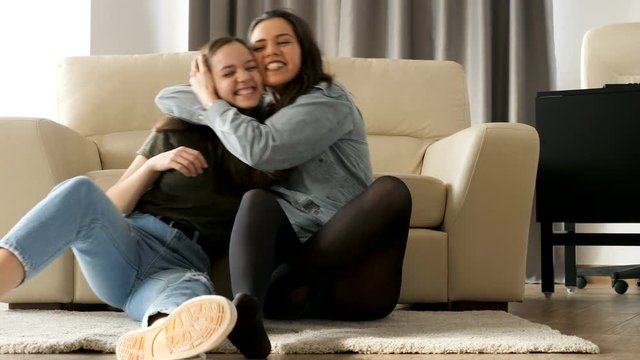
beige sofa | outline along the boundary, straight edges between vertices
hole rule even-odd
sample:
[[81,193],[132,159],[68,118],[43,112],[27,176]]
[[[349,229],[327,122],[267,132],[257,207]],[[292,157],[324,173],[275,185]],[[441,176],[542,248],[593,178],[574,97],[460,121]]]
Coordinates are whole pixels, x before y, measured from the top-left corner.
[[[539,142],[535,128],[523,124],[495,123],[470,126],[468,97],[463,68],[454,62],[347,58],[328,58],[327,68],[350,89],[365,118],[374,172],[400,174],[410,187],[414,203],[403,277],[400,303],[447,303],[452,308],[462,308],[464,304],[477,308],[506,308],[506,303],[523,299],[526,249],[538,156]],[[2,166],[0,217],[0,235],[4,234],[57,183],[74,176],[87,174],[105,188],[114,182],[128,165],[152,125],[161,115],[154,104],[154,96],[165,86],[187,82],[191,53],[78,57],[66,59],[59,68],[57,120],[0,117],[0,162]],[[87,284],[69,252],[38,275],[0,300],[16,304],[89,304],[100,303]],[[223,261],[213,272],[214,280],[223,293],[228,292],[228,279]]]

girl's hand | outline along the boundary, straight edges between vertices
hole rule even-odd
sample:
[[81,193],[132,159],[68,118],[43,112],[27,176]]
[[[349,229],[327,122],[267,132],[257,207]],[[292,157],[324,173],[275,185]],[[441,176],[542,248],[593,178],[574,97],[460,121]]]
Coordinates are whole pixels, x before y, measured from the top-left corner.
[[189,82],[193,90],[205,109],[208,109],[215,100],[219,100],[215,90],[215,86],[212,74],[207,63],[206,55],[200,54],[192,61],[191,66],[190,78]]
[[145,166],[154,171],[161,172],[174,169],[186,176],[191,177],[197,176],[203,172],[203,169],[209,167],[203,155],[199,151],[186,147],[182,146],[152,157],[146,161]]

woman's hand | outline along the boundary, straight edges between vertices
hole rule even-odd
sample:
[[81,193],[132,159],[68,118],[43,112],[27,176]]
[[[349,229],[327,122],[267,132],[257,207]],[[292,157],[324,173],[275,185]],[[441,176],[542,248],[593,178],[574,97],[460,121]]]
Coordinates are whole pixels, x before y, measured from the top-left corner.
[[159,154],[148,159],[144,165],[149,169],[157,172],[161,172],[174,169],[186,176],[191,177],[197,176],[203,172],[203,169],[209,167],[203,155],[199,151],[186,147],[182,146],[172,150]]
[[148,159],[138,154],[135,159],[115,185],[112,186],[106,193],[107,195],[115,205],[123,214],[129,214],[134,208],[140,198],[149,188],[162,172],[169,170],[174,169],[186,176],[191,177],[196,176],[202,172],[208,166],[203,156],[199,151],[186,147],[179,147],[172,150],[159,154]]
[[215,100],[219,100],[215,90],[215,86],[212,74],[207,63],[206,55],[200,54],[192,61],[191,66],[190,78],[189,82],[194,92],[205,109],[208,109]]

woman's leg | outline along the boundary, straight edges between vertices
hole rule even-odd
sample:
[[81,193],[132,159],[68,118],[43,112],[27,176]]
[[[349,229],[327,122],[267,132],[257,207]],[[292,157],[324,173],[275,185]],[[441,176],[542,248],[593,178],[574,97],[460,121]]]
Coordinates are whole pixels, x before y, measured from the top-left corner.
[[229,336],[232,343],[248,358],[264,358],[270,353],[271,346],[263,326],[263,318],[262,311],[264,300],[274,267],[279,261],[281,251],[293,252],[300,249],[300,243],[286,216],[272,193],[257,189],[248,192],[244,195],[237,213],[232,232],[229,253],[229,259],[232,290],[235,296],[234,302],[238,311],[238,321],[236,327]]
[[370,187],[339,210],[321,230],[303,244],[302,254],[292,267],[297,274],[305,274],[314,280],[314,286],[319,284],[322,301],[312,301],[312,309],[317,316],[348,320],[363,320],[379,318],[387,315],[394,309],[399,296],[402,274],[402,269],[411,212],[411,196],[407,187],[402,181],[394,177],[385,176],[376,180]]
[[[221,296],[212,296],[214,290],[207,273],[210,268],[209,258],[194,238],[190,238],[151,215],[138,213],[128,216],[138,249],[138,272],[136,281],[124,309],[131,318],[142,321],[143,328],[125,334],[119,338],[116,347],[117,358],[186,358],[211,350],[226,338],[236,322],[236,310],[229,300]],[[154,320],[164,319],[149,326]]]
[[149,318],[158,315],[157,317],[162,317],[171,313],[184,302],[195,297],[214,294],[213,288],[207,274],[187,269],[166,269],[148,277],[139,283],[132,292],[126,305],[125,310],[132,319],[140,321],[145,325],[151,325],[152,321],[148,321]]
[[133,230],[139,258],[137,280],[124,308],[128,315],[135,320],[140,320],[145,324],[151,324],[146,319],[157,314],[169,314],[184,302],[192,298],[203,295],[210,295],[214,293],[213,285],[207,274],[210,268],[209,258],[199,245],[179,231],[170,227],[155,217],[147,214],[132,214],[129,221]]
[[[130,317],[136,320],[142,320],[151,313],[164,312],[168,313],[188,299],[213,292],[209,279],[205,274],[209,267],[209,260],[199,246],[176,230],[150,215],[136,214],[126,219],[98,187],[86,177],[78,177],[61,183],[42,201],[33,208],[5,237],[0,243],[0,262],[1,286],[9,285],[9,291],[25,278],[20,273],[24,267],[26,278],[30,278],[71,247],[86,279],[93,290],[106,303],[125,310]],[[9,281],[3,280],[9,275],[14,279]]]
[[[19,260],[23,267],[25,275],[21,282],[33,276],[39,272],[71,246],[75,253],[91,286],[98,296],[111,306],[123,308],[136,277],[137,245],[131,238],[131,230],[128,222],[98,187],[87,177],[76,177],[60,184],[52,190],[50,194],[25,215],[6,235],[0,242],[0,247],[9,251]],[[9,269],[9,265],[0,265],[0,272],[16,272]]]
[[283,259],[292,257],[301,250],[301,244],[287,217],[277,201],[276,196],[267,191],[259,189],[249,190],[243,197],[234,224],[232,232],[229,253],[231,284],[234,295],[238,293],[246,293],[255,296],[259,301],[263,302],[274,269]]
[[[144,313],[143,328],[122,335],[115,346],[118,359],[177,358],[191,358],[197,354],[203,354],[213,349],[228,337],[236,322],[236,308],[226,297],[212,295],[213,289],[207,275],[199,271],[176,268],[157,272],[143,280],[134,290],[126,308],[128,315],[138,320]],[[152,318],[163,319],[150,326]],[[160,311],[150,316],[153,311]]]

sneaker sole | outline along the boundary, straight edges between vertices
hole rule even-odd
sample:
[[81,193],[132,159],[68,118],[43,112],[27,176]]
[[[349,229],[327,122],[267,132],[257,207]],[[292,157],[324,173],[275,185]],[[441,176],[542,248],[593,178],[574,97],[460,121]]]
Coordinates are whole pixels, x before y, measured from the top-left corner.
[[162,321],[158,321],[149,327],[127,333],[119,338],[116,345],[116,355],[118,360],[171,360],[192,357],[211,350],[218,346],[228,335],[236,324],[237,313],[234,305],[225,297],[213,295],[194,297],[181,305],[171,314]]

